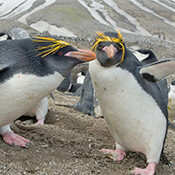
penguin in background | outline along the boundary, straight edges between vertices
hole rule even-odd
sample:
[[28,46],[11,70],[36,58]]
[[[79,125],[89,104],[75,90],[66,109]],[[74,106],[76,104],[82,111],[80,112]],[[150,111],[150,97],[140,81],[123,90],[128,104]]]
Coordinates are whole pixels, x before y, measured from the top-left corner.
[[10,35],[9,34],[4,32],[0,32],[0,41],[9,40],[11,40],[12,39]]
[[85,80],[82,86],[81,97],[78,103],[73,106],[73,108],[82,112],[86,114],[88,114],[94,116],[95,116],[94,109],[94,90],[92,85],[91,78],[89,74],[89,71],[88,71],[85,77]]
[[53,38],[47,37],[36,37],[32,38],[17,40],[8,40],[0,42],[0,112],[1,110],[0,119],[0,125],[1,129],[0,132],[3,132],[3,137],[4,141],[11,145],[16,145],[26,147],[30,140],[24,138],[16,134],[9,127],[3,128],[5,126],[32,109],[45,97],[51,93],[55,89],[60,85],[64,78],[68,75],[72,68],[78,64],[86,61],[90,61],[96,58],[95,54],[91,50],[82,49],[78,50],[65,41]]
[[143,64],[135,57],[131,51],[126,48],[122,35],[118,32],[109,32],[103,33],[97,32],[97,36],[93,42],[92,49],[96,54],[97,59],[89,63],[89,70],[95,91],[102,113],[107,124],[111,134],[115,140],[116,148],[115,150],[105,149],[100,150],[104,153],[109,155],[115,160],[120,161],[124,159],[127,151],[141,152],[146,156],[148,164],[146,168],[136,168],[131,172],[136,175],[154,175],[155,173],[157,164],[159,163],[160,157],[163,151],[167,130],[168,116],[166,99],[161,94],[168,93],[160,88],[157,83],[151,83],[143,79],[139,72],[140,66]]

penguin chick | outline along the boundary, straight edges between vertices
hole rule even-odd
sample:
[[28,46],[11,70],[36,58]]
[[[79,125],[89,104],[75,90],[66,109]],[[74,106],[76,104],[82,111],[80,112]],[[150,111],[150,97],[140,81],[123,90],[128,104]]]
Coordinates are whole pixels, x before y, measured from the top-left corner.
[[[57,88],[63,80],[70,72],[72,68],[78,64],[86,61],[90,61],[96,58],[94,53],[92,51],[84,49],[79,50],[75,48],[68,43],[64,41],[52,38],[46,37],[37,37],[33,38],[17,40],[8,40],[0,42],[0,112],[1,110],[0,119],[0,127],[3,127],[29,111],[35,108],[42,99],[50,94],[53,90]],[[30,141],[22,138],[12,132],[5,137],[11,139],[9,138],[13,137],[11,145],[18,145],[22,146],[27,145]],[[11,130],[7,126],[6,129]]]
[[156,83],[151,83],[145,80],[140,76],[139,71],[140,67],[142,64],[126,47],[122,37],[120,33],[110,32],[102,33],[98,32],[91,49],[95,51],[97,59],[89,63],[89,70],[95,91],[102,113],[110,131],[115,141],[116,146],[116,150],[102,149],[101,151],[106,154],[110,154],[112,159],[119,161],[123,160],[125,158],[127,150],[145,154],[148,163],[147,167],[143,169],[139,168],[136,168],[131,172],[136,175],[154,175],[158,163],[163,149],[167,131],[167,118],[168,114],[167,109],[167,105],[161,94],[166,92],[162,91]]

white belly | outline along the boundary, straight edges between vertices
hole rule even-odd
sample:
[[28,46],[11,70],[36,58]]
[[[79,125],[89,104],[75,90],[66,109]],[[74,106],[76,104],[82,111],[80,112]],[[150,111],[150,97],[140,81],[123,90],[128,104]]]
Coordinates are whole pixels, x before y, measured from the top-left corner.
[[36,118],[38,121],[41,117],[44,121],[45,119],[46,114],[47,116],[48,108],[48,97],[45,97],[41,100],[40,100],[38,104],[33,108],[29,111],[27,113],[23,114],[25,116],[36,117]]
[[13,121],[36,106],[41,99],[46,96],[55,89],[56,89],[61,82],[64,78],[58,73],[54,73],[56,74],[46,76],[44,77],[40,77],[33,75],[21,74],[17,74],[15,75],[9,80],[0,85],[0,112],[1,110],[0,117],[0,127],[1,127]]
[[164,115],[153,98],[145,91],[141,87],[137,82],[133,75],[129,72],[120,68],[121,67],[116,68],[115,66],[109,67],[102,67],[97,60],[90,62],[89,70],[100,106],[110,131],[115,140],[116,144],[118,144],[122,147],[128,150],[136,151],[141,152],[147,155],[147,157],[151,162],[153,158],[153,161],[158,161],[162,148],[166,130],[166,120]]

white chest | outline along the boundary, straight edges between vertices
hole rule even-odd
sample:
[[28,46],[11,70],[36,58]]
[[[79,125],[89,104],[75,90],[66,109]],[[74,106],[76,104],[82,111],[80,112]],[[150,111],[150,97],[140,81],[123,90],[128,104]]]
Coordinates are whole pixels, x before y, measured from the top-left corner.
[[[111,133],[113,136],[116,142],[123,146],[125,148],[131,150],[145,152],[145,146],[149,147],[147,141],[150,140],[157,139],[162,141],[165,135],[166,127],[166,121],[164,116],[162,112],[155,101],[138,83],[135,78],[131,73],[126,70],[121,69],[120,67],[116,68],[115,66],[107,67],[107,68],[100,66],[97,60],[90,62],[89,70],[91,77],[95,90],[101,109]],[[159,136],[154,135],[156,132]],[[157,123],[160,125],[157,128]]]
[[56,74],[46,76],[44,77],[40,77],[33,75],[21,74],[17,74],[15,75],[9,80],[0,85],[0,112],[1,110],[0,119],[0,127],[11,122],[16,119],[20,116],[27,112],[31,109],[36,106],[36,105],[42,98],[46,96],[55,89],[56,89],[63,79],[63,77],[58,73],[54,73]]

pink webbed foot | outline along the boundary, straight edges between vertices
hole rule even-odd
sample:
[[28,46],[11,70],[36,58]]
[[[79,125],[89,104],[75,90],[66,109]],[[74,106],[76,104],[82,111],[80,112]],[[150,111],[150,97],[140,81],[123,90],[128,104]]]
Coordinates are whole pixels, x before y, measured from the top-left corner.
[[120,161],[124,159],[126,155],[125,151],[123,151],[119,149],[114,150],[106,149],[101,149],[100,151],[104,153],[104,154],[108,154],[110,158],[114,160],[114,161],[118,160],[116,161]]
[[156,163],[149,163],[147,167],[144,169],[138,168],[136,168],[131,172],[135,175],[154,175],[156,170]]
[[45,119],[41,118],[37,120],[39,121],[36,122],[36,125],[44,125],[44,120]]
[[31,141],[27,139],[26,139],[23,137],[16,134],[12,132],[9,132],[1,134],[3,138],[4,142],[12,146],[19,146],[23,147],[28,148],[29,143],[31,143]]

